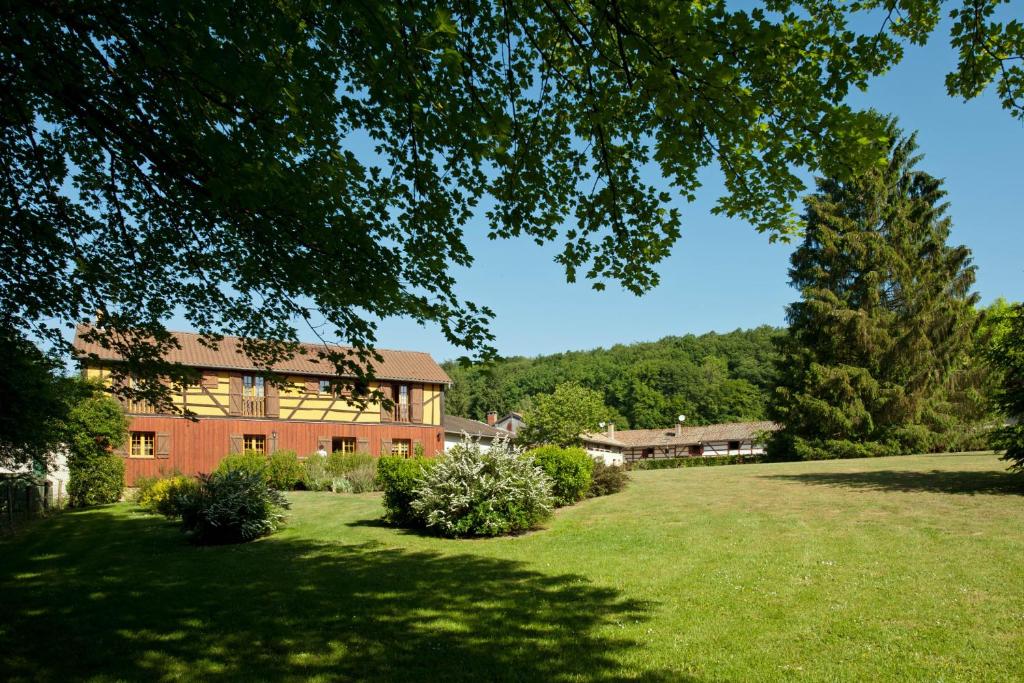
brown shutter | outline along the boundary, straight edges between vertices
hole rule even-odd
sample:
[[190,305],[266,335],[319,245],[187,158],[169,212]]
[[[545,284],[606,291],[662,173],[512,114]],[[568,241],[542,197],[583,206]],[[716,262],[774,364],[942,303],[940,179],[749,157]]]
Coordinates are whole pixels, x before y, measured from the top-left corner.
[[[391,407],[387,406],[384,400],[382,400],[380,417],[381,421],[393,421],[393,413],[394,407],[393,402]],[[391,384],[381,383],[379,385],[379,392],[387,399],[393,399]]]
[[219,386],[219,376],[214,372],[204,372],[202,376],[202,387],[208,389],[217,389]]
[[331,450],[331,441],[330,437],[320,436],[318,439],[318,450],[321,448],[329,453]]
[[170,447],[171,435],[168,433],[156,433],[156,458],[166,459],[169,458],[170,452]]
[[276,384],[268,382],[265,385],[265,416],[269,418],[278,418],[280,413],[280,407],[279,390]]
[[243,435],[229,435],[229,453],[231,454],[242,453],[244,444],[243,439]]
[[383,456],[392,455],[392,441],[383,439],[381,441],[381,455]]
[[422,385],[412,385],[410,391],[410,420],[414,423],[423,423],[423,389]]
[[364,453],[368,454],[370,452],[368,438],[357,438],[357,452]]
[[319,393],[319,380],[315,379],[307,379],[305,383],[305,389],[306,393],[310,393],[315,394]]
[[235,374],[229,375],[229,415],[241,415],[242,411],[242,376]]

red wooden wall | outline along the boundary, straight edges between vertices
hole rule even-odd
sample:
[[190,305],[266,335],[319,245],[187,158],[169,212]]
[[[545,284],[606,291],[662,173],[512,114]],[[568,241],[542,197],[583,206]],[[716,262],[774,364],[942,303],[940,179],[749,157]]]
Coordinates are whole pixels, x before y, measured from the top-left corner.
[[130,430],[170,434],[169,455],[165,458],[126,458],[126,484],[132,485],[138,476],[158,476],[175,472],[189,475],[214,470],[221,459],[229,453],[231,435],[265,434],[268,448],[272,442],[272,433],[277,432],[276,446],[278,450],[291,450],[304,457],[316,451],[320,439],[339,437],[353,437],[359,440],[365,439],[370,454],[380,455],[382,442],[397,439],[409,439],[413,444],[422,443],[426,455],[431,457],[443,452],[444,438],[441,426],[426,425],[368,424],[286,421],[261,419],[211,418],[194,421],[181,417],[157,416],[134,416],[129,418]]

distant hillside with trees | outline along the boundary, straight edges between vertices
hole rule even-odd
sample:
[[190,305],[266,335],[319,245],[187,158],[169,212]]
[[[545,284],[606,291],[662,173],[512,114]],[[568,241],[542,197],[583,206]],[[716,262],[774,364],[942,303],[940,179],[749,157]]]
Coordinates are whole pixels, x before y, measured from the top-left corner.
[[447,413],[483,420],[490,409],[500,413],[528,410],[535,395],[552,393],[559,384],[570,382],[601,392],[618,428],[654,428],[672,425],[677,415],[686,414],[688,424],[707,424],[729,421],[766,419],[766,403],[776,383],[777,341],[786,331],[765,325],[753,329],[700,335],[670,336],[657,341],[532,357],[510,357],[482,365],[463,366],[451,361],[443,365],[455,383],[447,396]]

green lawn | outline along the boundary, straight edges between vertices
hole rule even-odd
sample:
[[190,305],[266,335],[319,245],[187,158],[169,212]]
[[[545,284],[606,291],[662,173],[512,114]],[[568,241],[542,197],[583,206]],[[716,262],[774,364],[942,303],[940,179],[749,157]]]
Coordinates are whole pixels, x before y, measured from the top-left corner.
[[560,511],[546,530],[514,538],[474,541],[438,540],[381,526],[380,495],[294,494],[290,527],[273,537],[243,546],[196,549],[184,543],[174,525],[122,505],[60,515],[0,541],[0,679],[184,679],[595,680],[1023,680],[1024,672],[1024,486],[991,454],[719,467],[637,472],[628,491]]

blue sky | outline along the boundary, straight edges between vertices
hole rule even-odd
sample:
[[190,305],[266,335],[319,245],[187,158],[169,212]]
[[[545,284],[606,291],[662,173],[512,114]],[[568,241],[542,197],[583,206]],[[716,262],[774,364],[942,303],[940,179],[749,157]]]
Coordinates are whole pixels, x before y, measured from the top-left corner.
[[[501,355],[533,355],[657,339],[664,336],[732,330],[765,324],[784,325],[784,307],[797,296],[787,283],[788,260],[794,245],[772,243],[744,222],[712,216],[710,210],[721,191],[717,174],[709,171],[698,201],[683,208],[683,232],[670,257],[660,265],[661,285],[640,298],[612,287],[603,292],[592,291],[588,283],[567,284],[562,269],[552,261],[556,247],[539,247],[528,241],[489,241],[483,219],[466,226],[466,239],[477,261],[471,269],[459,271],[459,294],[495,310],[492,328]],[[849,98],[852,105],[897,115],[904,130],[917,130],[920,150],[926,156],[918,168],[945,179],[953,224],[952,241],[971,248],[977,268],[976,288],[985,304],[1000,296],[1013,300],[1024,300],[1024,174],[1024,125],[1001,108],[992,88],[978,99],[965,103],[946,95],[943,78],[955,65],[955,54],[949,46],[947,32],[941,27],[926,47],[908,48],[904,61],[890,73],[874,81],[868,91]],[[406,348],[427,351],[440,361],[465,353],[447,343],[438,329],[402,320],[387,320],[379,327],[378,344],[384,348]]]

